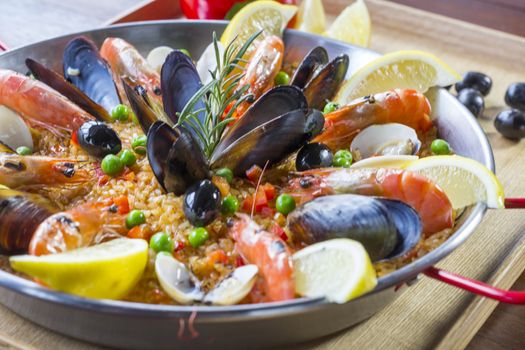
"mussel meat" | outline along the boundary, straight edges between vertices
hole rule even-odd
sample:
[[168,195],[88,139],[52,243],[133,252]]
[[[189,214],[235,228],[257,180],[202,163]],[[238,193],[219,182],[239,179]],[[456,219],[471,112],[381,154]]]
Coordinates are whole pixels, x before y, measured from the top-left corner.
[[397,123],[388,123],[369,126],[361,131],[353,140],[350,146],[351,152],[358,152],[362,158],[366,158],[379,155],[381,156],[388,155],[416,155],[421,146],[421,142],[418,138],[417,134],[415,130],[405,125]]
[[303,59],[295,71],[290,84],[298,87],[302,89],[305,87],[308,82],[319,68],[322,67],[328,63],[329,59],[327,51],[323,47],[319,46],[311,50]]
[[421,221],[416,211],[408,205],[396,200],[345,194],[346,195],[333,195],[316,198],[293,211],[287,218],[287,224],[295,238],[308,244],[335,238],[348,238],[356,240],[362,243],[373,261],[399,256],[408,252],[420,240],[422,229]]
[[104,108],[109,113],[121,102],[111,71],[108,65],[101,56],[95,44],[89,40],[83,37],[79,37],[70,41],[65,48],[63,56],[63,73],[65,78],[82,91],[92,100]]

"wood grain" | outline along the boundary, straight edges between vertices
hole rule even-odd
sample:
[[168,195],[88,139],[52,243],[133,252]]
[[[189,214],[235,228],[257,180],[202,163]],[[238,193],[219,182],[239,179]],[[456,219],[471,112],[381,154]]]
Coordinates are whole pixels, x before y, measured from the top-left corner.
[[[372,48],[381,52],[413,48],[434,52],[459,71],[482,70],[496,79],[493,91],[486,101],[488,107],[484,117],[479,119],[494,147],[498,174],[504,185],[509,197],[523,195],[525,188],[522,171],[517,165],[525,163],[525,144],[505,140],[496,133],[492,124],[493,117],[503,104],[503,95],[507,85],[515,80],[525,80],[522,66],[525,55],[525,39],[379,0],[368,0],[373,26]],[[394,303],[367,321],[351,329],[335,335],[297,346],[293,349],[314,349],[335,350],[353,348],[380,349],[422,349],[427,348],[460,349],[466,346],[497,304],[424,277]],[[522,238],[525,227],[522,210],[490,211],[479,228],[466,243],[441,262],[438,266],[470,277],[487,281],[503,288],[509,288],[525,268],[525,243]],[[31,13],[39,8],[36,0],[19,0],[16,4],[3,0],[0,4],[0,36],[11,46],[41,39],[44,35],[53,35],[84,28],[94,22],[103,23],[113,17],[108,9],[141,2],[129,0],[107,1],[93,0],[78,0],[75,9],[105,7],[107,11],[96,10],[89,15],[67,13],[73,10],[68,2],[57,0],[43,0],[47,5],[57,5],[57,13],[66,18],[82,18],[86,21],[74,25]],[[95,349],[95,346],[55,334],[22,319],[2,306],[0,310],[0,330],[12,339],[16,339],[36,348],[57,349]],[[21,33],[10,30],[13,22],[24,23],[20,18],[12,19],[18,13],[12,9],[19,5],[18,11],[25,8],[32,27]],[[510,339],[521,339],[521,330],[510,323],[518,317],[525,319],[525,314],[515,311],[507,321],[504,334]],[[499,341],[485,333],[471,343],[471,348],[497,348]],[[349,0],[325,0],[325,8],[332,14],[340,13]],[[515,348],[509,339],[510,345],[502,348]],[[511,0],[492,0],[503,2]]]

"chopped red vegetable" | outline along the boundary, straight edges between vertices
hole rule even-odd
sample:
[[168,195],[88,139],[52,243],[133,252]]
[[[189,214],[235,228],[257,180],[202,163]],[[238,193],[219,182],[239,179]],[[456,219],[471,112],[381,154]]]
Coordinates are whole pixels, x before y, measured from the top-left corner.
[[246,172],[246,177],[251,181],[255,183],[258,181],[262,173],[262,168],[261,168],[257,165],[253,165],[253,166],[249,168]]

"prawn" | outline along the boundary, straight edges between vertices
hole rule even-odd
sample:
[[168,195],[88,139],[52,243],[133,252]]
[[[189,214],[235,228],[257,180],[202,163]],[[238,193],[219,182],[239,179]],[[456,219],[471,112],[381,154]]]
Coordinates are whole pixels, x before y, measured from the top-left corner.
[[293,267],[290,249],[283,240],[279,237],[263,230],[252,220],[246,214],[237,214],[237,218],[230,229],[230,233],[235,241],[236,248],[245,261],[251,264],[255,264],[259,269],[262,279],[262,283],[266,301],[277,301],[293,299],[295,294],[293,275]]
[[453,226],[454,220],[454,212],[450,201],[443,190],[437,185],[425,177],[416,173],[397,169],[366,169],[326,168],[297,173],[297,177],[290,180],[286,190],[300,204],[324,195],[349,193],[372,196],[382,196],[388,198],[400,200],[412,206],[419,213],[423,226],[423,231],[427,236]]
[[125,216],[129,211],[129,205],[127,197],[120,197],[117,199],[104,202],[86,203],[75,207],[67,211],[57,213],[49,217],[40,224],[37,228],[31,239],[29,246],[29,254],[36,255],[54,254],[88,246],[103,240],[111,236],[119,236],[127,234],[127,228],[125,222]]
[[369,96],[356,100],[345,106],[335,111],[325,115],[325,130],[312,141],[325,144],[333,150],[337,150],[347,148],[359,131],[373,124],[400,123],[408,126],[414,129],[420,134],[428,131],[432,126],[432,122],[429,115],[431,110],[430,104],[427,98],[422,94],[415,90],[405,89],[396,89]]
[[6,106],[22,116],[26,121],[30,123],[48,130],[58,136],[63,136],[64,131],[70,133],[77,130],[85,121],[95,120],[95,118],[62,95],[53,89],[41,82],[14,71],[4,69],[0,69],[0,105]]

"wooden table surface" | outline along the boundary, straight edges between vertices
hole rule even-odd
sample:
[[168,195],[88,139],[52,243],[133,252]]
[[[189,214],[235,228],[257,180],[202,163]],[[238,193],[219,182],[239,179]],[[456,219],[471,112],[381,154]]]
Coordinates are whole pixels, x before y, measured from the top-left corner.
[[[0,0],[0,40],[13,47],[40,40],[68,32],[91,28],[106,22],[121,10],[142,2],[138,0],[115,0],[111,1],[93,0],[77,0],[73,1],[53,0]],[[393,0],[396,2],[403,3],[449,15],[517,34],[525,35],[525,25],[523,21],[525,14],[525,1],[501,0],[422,1],[408,0]],[[525,329],[525,308],[499,305],[495,311],[469,345],[470,349],[517,349],[525,347],[521,329]],[[525,290],[525,273],[516,283],[514,288]],[[521,16],[519,21],[514,20],[514,16]]]

